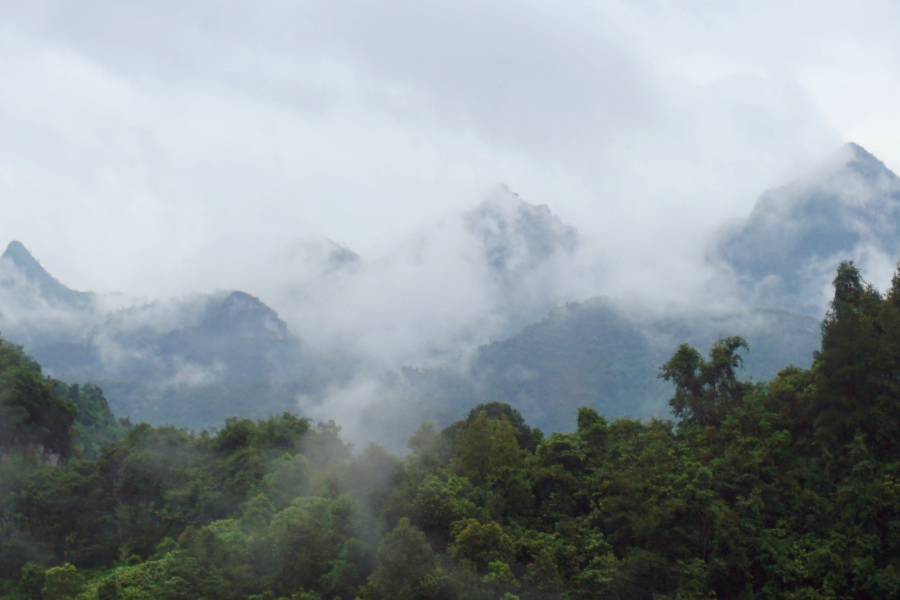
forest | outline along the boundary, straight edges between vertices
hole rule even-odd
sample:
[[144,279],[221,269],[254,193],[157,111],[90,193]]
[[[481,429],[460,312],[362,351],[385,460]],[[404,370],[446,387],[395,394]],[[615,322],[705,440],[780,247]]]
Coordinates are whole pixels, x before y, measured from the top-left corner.
[[721,339],[705,354],[684,344],[661,367],[658,375],[672,386],[671,419],[609,420],[591,408],[578,408],[572,433],[545,433],[528,425],[516,410],[503,403],[485,403],[442,431],[425,422],[408,442],[409,454],[397,457],[375,444],[357,451],[341,438],[339,426],[287,413],[256,421],[231,417],[221,429],[192,431],[115,419],[99,387],[70,385],[41,375],[41,367],[10,342],[0,344],[0,598],[37,600],[190,599],[218,600],[609,599],[897,598],[900,588],[900,270],[884,294],[866,283],[851,261],[838,267],[831,307],[821,327],[821,347],[808,370],[788,365],[769,382],[751,383],[740,379],[742,359],[751,350],[740,336]]

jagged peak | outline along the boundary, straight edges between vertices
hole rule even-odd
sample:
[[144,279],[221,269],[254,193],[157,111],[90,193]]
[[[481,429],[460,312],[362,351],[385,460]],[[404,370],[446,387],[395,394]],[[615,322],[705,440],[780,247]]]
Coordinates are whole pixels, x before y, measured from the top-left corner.
[[8,260],[26,279],[36,285],[46,297],[54,298],[69,304],[82,305],[91,302],[92,294],[88,292],[79,292],[71,289],[60,282],[50,274],[21,242],[15,240],[10,242],[6,250],[0,258]]
[[866,179],[871,180],[886,179],[895,181],[899,178],[880,160],[861,146],[853,142],[849,142],[841,149],[849,157],[845,165]]
[[880,163],[877,158],[861,146],[853,142],[849,142],[842,147],[847,151],[851,152],[855,159],[860,160],[872,160]]
[[578,243],[577,230],[566,224],[545,205],[535,205],[522,200],[517,194],[505,186],[500,186],[484,201],[462,215],[468,232],[480,243],[488,266],[503,279],[516,276],[539,267],[557,253],[573,253]]
[[36,269],[50,276],[45,269],[41,266],[39,262],[21,242],[13,239],[8,245],[6,250],[0,258],[5,258],[11,260],[15,265],[21,269]]
[[258,298],[250,294],[240,291],[232,291],[223,301],[220,308],[221,311],[233,314],[236,313],[258,312],[275,313],[272,309],[266,305]]
[[467,226],[470,231],[487,243],[493,238],[515,235],[530,237],[540,233],[555,238],[554,243],[571,251],[577,243],[577,230],[566,224],[545,205],[538,205],[529,203],[507,187],[500,185],[494,193],[473,208],[462,214]]

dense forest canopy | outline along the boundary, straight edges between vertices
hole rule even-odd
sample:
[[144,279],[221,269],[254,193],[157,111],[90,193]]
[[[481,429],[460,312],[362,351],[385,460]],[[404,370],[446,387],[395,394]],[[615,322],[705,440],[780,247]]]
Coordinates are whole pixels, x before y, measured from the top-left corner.
[[288,413],[263,420],[231,419],[220,430],[196,432],[114,420],[98,387],[69,386],[42,376],[39,367],[12,344],[0,345],[0,574],[3,598],[298,600],[621,598],[894,598],[900,596],[900,464],[897,449],[900,420],[900,271],[885,295],[868,285],[850,262],[839,267],[831,309],[822,325],[822,346],[809,370],[788,365],[769,383],[750,384],[739,378],[746,342],[740,337],[723,338],[705,355],[685,344],[661,367],[660,376],[674,385],[673,420],[607,420],[591,408],[579,409],[575,432],[543,434],[502,402],[478,406],[464,419],[440,431],[426,422],[409,441],[410,453],[401,459],[374,445],[354,454],[334,423],[318,423]]

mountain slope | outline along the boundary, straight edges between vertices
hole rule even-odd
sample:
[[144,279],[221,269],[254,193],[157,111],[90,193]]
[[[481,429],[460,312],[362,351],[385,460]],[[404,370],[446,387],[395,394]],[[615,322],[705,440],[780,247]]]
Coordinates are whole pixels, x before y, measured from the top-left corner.
[[611,299],[596,298],[580,303],[571,303],[550,313],[545,319],[504,340],[482,346],[464,360],[431,369],[408,369],[403,372],[416,394],[445,407],[452,416],[458,416],[477,404],[496,401],[510,403],[533,423],[546,430],[566,431],[574,427],[577,408],[588,406],[610,418],[625,417],[667,416],[666,404],[672,388],[657,378],[659,368],[683,342],[705,351],[722,336],[741,335],[747,339],[750,349],[740,376],[759,381],[769,379],[788,363],[807,368],[820,341],[819,321],[811,317],[772,309],[728,312],[698,312],[662,315],[637,311]]
[[[9,267],[25,281],[34,286],[39,292],[43,299],[75,307],[85,307],[90,305],[93,295],[86,292],[79,292],[71,289],[61,283],[47,272],[25,247],[21,242],[12,241],[0,258],[0,261],[6,262]],[[8,288],[16,284],[12,273],[7,272],[5,277],[0,280],[0,286]]]
[[746,293],[756,305],[775,306],[821,315],[828,296],[828,285],[837,264],[844,259],[854,259],[871,273],[876,265],[893,265],[900,254],[900,179],[879,160],[856,144],[847,144],[833,162],[811,177],[767,191],[761,196],[747,219],[723,234],[713,253],[713,260],[727,264],[739,278]]
[[110,313],[79,340],[49,340],[28,349],[49,370],[58,376],[74,380],[128,380],[148,384],[175,383],[193,385],[212,383],[241,383],[282,377],[292,362],[299,361],[300,343],[274,311],[255,297],[238,291],[183,300],[173,306],[143,305]]
[[296,394],[317,392],[336,376],[333,366],[311,358],[277,313],[257,298],[240,291],[214,293],[161,302],[142,303],[106,312],[95,294],[73,291],[51,276],[20,242],[12,242],[0,260],[0,329],[12,340],[25,346],[50,374],[63,380],[100,383],[116,413],[159,424],[167,423],[198,428],[218,424],[229,415],[246,414],[265,416],[269,412],[296,409]]

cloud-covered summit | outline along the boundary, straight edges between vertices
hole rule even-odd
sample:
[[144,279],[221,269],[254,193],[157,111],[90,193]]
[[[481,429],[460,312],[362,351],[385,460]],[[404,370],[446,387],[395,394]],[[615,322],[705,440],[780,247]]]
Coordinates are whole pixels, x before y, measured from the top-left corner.
[[539,268],[558,253],[573,254],[578,244],[578,235],[576,229],[564,223],[545,205],[534,205],[521,200],[518,195],[503,186],[496,194],[463,215],[468,231],[483,247],[486,261],[491,270],[504,280],[509,280]]
[[571,285],[576,274],[580,237],[577,229],[565,223],[545,205],[535,205],[525,201],[505,186],[501,186],[488,198],[462,215],[468,243],[481,250],[478,269],[485,272],[488,286],[492,286],[497,310],[507,322],[507,333],[543,317],[548,311],[571,297]]
[[880,281],[888,277],[900,254],[900,179],[879,160],[860,146],[851,143],[846,145],[832,162],[805,178],[765,192],[760,198],[747,219],[726,231],[719,241],[714,256],[729,266],[740,281],[741,287],[756,304],[782,306],[819,315],[828,298],[830,279],[839,260],[851,259],[860,264],[873,280]]

